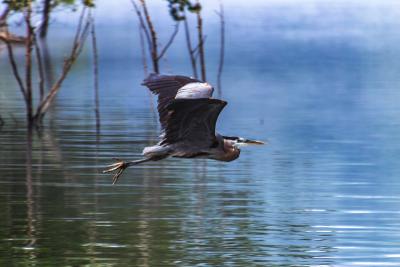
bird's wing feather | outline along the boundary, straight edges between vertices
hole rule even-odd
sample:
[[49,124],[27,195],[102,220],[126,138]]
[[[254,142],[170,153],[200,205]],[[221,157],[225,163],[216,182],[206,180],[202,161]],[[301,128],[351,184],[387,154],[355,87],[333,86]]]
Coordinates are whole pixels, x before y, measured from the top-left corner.
[[179,89],[175,97],[175,99],[185,99],[192,98],[190,99],[207,98],[211,98],[212,95],[214,90],[212,86],[207,83],[196,82],[192,82],[187,84]]
[[[192,98],[207,97],[205,93],[193,93],[191,95],[189,91],[193,92],[197,91],[204,91],[203,88],[197,88],[194,86],[187,86],[186,89],[178,93],[179,89],[180,89],[186,85],[193,83],[199,84],[202,82],[196,79],[184,76],[174,75],[161,75],[152,73],[144,80],[142,84],[149,88],[152,93],[158,96],[158,108],[160,123],[164,131],[165,129],[168,118],[168,114],[167,107],[175,97],[182,98]],[[207,93],[211,98],[212,91]],[[189,88],[192,90],[185,90]]]
[[168,107],[168,110],[170,115],[168,120],[164,138],[161,142],[161,144],[171,144],[182,141],[191,143],[192,146],[201,147],[206,147],[208,148],[214,145],[216,141],[215,128],[218,117],[223,108],[226,106],[227,102],[218,99],[201,98],[197,99],[174,99]]

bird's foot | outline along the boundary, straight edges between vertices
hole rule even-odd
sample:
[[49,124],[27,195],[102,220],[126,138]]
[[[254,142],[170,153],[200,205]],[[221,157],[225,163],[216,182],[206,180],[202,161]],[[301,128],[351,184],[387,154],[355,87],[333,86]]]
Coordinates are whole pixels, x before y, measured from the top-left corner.
[[115,172],[112,179],[112,184],[114,185],[118,180],[118,179],[120,176],[129,165],[128,162],[123,161],[121,160],[117,160],[119,161],[115,163],[107,166],[107,169],[106,169],[102,172],[105,173]]

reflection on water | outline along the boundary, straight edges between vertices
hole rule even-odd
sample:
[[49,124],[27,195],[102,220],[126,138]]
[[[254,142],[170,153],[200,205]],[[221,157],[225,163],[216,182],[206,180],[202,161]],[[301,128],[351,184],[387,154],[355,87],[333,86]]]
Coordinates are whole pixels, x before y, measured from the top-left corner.
[[[23,104],[7,63],[5,54],[0,52],[0,114],[7,122],[0,131],[0,266],[104,265],[157,266],[306,266],[314,265],[361,266],[396,266],[400,264],[399,232],[400,224],[399,142],[399,99],[398,60],[393,60],[400,52],[393,42],[398,36],[383,31],[382,23],[391,28],[399,23],[372,13],[374,24],[363,17],[347,18],[356,21],[357,32],[339,30],[328,37],[307,21],[294,27],[289,20],[271,15],[282,9],[270,7],[267,18],[258,20],[251,28],[246,28],[245,19],[234,22],[227,3],[227,63],[223,78],[223,96],[230,102],[221,116],[218,128],[223,133],[270,141],[268,146],[243,149],[240,159],[231,163],[221,163],[212,161],[171,159],[140,165],[127,171],[116,186],[112,186],[110,176],[101,174],[101,169],[115,157],[126,159],[139,158],[143,147],[156,142],[158,126],[148,93],[139,86],[142,76],[140,51],[131,51],[139,42],[138,37],[125,33],[136,30],[136,24],[120,31],[108,31],[108,26],[99,27],[99,39],[102,124],[101,133],[97,136],[93,102],[90,51],[82,57],[66,82],[52,112],[51,121],[42,131],[27,132],[23,124],[24,115]],[[179,53],[181,47],[177,44],[171,48],[165,68],[174,67],[173,72],[190,73],[189,61]],[[340,26],[343,21],[338,14],[319,10],[317,5],[314,12],[328,12],[329,18],[325,23]],[[55,23],[52,34],[60,52],[66,47]],[[49,66],[58,66],[57,51],[50,51]],[[213,37],[210,33],[208,60],[214,59]],[[284,9],[295,17],[304,12]],[[368,41],[367,34],[382,38]],[[271,18],[270,29],[262,26]],[[333,10],[340,10],[341,6],[335,5]]]

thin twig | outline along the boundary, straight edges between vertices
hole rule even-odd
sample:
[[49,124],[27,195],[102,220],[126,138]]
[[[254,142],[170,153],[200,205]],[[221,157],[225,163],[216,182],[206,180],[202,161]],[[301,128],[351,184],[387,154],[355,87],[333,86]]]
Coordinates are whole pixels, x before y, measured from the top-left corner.
[[0,36],[0,40],[2,40],[6,45],[8,52],[9,61],[10,61],[13,73],[14,76],[19,86],[21,92],[23,96],[25,101],[27,100],[26,90],[21,78],[15,59],[12,46],[8,39],[2,36]]
[[224,9],[221,1],[220,6],[220,12],[217,12],[217,14],[220,18],[220,27],[221,25],[220,32],[221,37],[220,42],[220,54],[218,72],[217,79],[218,93],[218,94],[220,97],[222,92],[221,79],[223,68],[224,63],[224,59],[225,35],[225,28]]
[[27,119],[29,124],[33,123],[32,122],[33,116],[33,108],[32,79],[32,48],[34,31],[31,22],[31,12],[32,14],[31,5],[31,0],[28,0],[27,3],[26,13],[24,17],[25,18],[26,26],[27,37],[25,43],[25,77],[26,93]]
[[92,43],[93,59],[93,63],[94,83],[94,88],[95,106],[96,126],[97,132],[99,132],[100,128],[100,120],[99,99],[99,91],[98,70],[98,55],[97,44],[95,28],[95,23],[94,18],[91,14],[91,31]]
[[1,22],[4,21],[4,24],[7,17],[11,10],[10,9],[8,5],[7,5],[0,16],[0,25],[1,27]]
[[145,0],[140,0],[145,17],[146,18],[147,26],[150,32],[151,38],[151,46],[152,44],[151,54],[153,65],[153,70],[155,73],[159,73],[158,54],[158,52],[157,35],[150,17]]
[[76,44],[78,41],[79,37],[81,33],[82,23],[83,25],[83,19],[85,16],[86,11],[86,7],[85,6],[82,10],[82,11],[79,18],[78,25],[75,35],[74,39],[73,44]]
[[[144,76],[147,77],[148,73],[147,59],[145,49],[142,27],[141,28],[140,21],[138,26],[139,28],[140,46],[141,46],[142,60],[144,72]],[[150,95],[150,92],[149,93]]]
[[204,37],[203,35],[203,37],[197,46],[193,49],[193,53],[199,53],[199,49],[200,45],[204,44],[207,38],[206,34]]
[[187,46],[189,54],[190,60],[192,67],[194,77],[197,79],[198,75],[197,72],[197,68],[196,59],[194,56],[194,51],[192,47],[190,33],[189,27],[186,15],[185,13],[184,25],[185,27],[185,34]]
[[160,53],[157,59],[157,60],[161,59],[170,46],[174,40],[179,30],[179,21],[175,26],[174,32],[172,34],[169,40]]
[[[199,50],[200,44],[199,42],[199,45],[193,50],[193,54],[196,61],[197,60],[200,54]],[[207,36],[203,36],[202,42],[200,43],[205,43],[205,42],[207,38]]]
[[[144,40],[142,28],[143,25],[139,22],[138,26],[139,32],[140,42],[142,58],[143,68],[144,72],[144,76],[147,77],[148,75],[148,71],[147,56],[146,56]],[[147,89],[148,96],[149,94],[150,104],[150,109],[154,118],[156,117],[155,112],[154,105],[152,100],[153,98],[152,93],[148,90]]]
[[44,68],[45,72],[45,88],[50,88],[51,86],[54,82],[54,70],[50,52],[49,50],[48,43],[46,39],[42,39],[41,41],[40,39],[40,44],[43,57]]
[[76,57],[81,53],[84,46],[83,45],[85,41],[90,33],[90,26],[91,24],[89,16],[86,20],[86,22],[76,46],[77,46],[76,53]]
[[149,31],[147,28],[145,23],[141,12],[135,1],[136,0],[131,0],[132,5],[133,5],[138,17],[139,21],[140,24],[142,29],[145,34],[147,43],[148,43],[148,46],[150,54],[151,56],[152,51],[152,47],[150,35]]
[[[201,13],[200,9],[197,13],[197,27],[198,31],[199,49],[200,61],[201,73],[201,77],[203,81],[206,81],[206,70],[205,61],[204,42],[202,41],[203,39],[203,29]],[[197,2],[197,4],[199,4],[199,0]]]
[[33,39],[33,44],[35,48],[36,60],[37,60],[39,77],[39,100],[40,102],[43,101],[44,95],[44,72],[42,58],[42,54],[39,45],[37,41],[37,37],[35,35]]

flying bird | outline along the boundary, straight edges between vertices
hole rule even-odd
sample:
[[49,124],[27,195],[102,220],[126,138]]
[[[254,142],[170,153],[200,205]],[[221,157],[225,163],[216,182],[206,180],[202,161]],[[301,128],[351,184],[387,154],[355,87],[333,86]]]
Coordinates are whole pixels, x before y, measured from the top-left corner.
[[237,159],[240,154],[240,146],[248,144],[262,145],[265,142],[246,139],[241,137],[225,136],[216,133],[215,128],[218,117],[223,108],[227,105],[226,101],[211,98],[213,93],[214,89],[210,84],[190,77],[174,75],[168,75],[150,74],[142,83],[154,94],[158,96],[158,105],[157,107],[162,131],[160,136],[160,140],[156,145],[144,148],[143,153],[144,158],[133,161],[119,161],[108,166],[104,173],[115,172],[113,176],[113,184],[115,184],[122,173],[128,167],[149,161],[156,161],[164,159],[168,157],[187,158],[206,158],[215,160],[228,162]]

